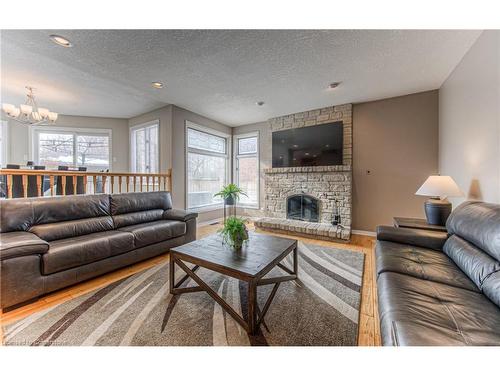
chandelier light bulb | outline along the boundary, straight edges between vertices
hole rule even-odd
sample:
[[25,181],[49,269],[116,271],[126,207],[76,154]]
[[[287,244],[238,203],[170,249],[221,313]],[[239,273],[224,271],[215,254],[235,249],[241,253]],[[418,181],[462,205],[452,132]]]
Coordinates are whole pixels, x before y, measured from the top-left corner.
[[24,104],[21,104],[20,106],[20,110],[23,115],[29,116],[32,112],[32,106]]
[[40,114],[42,118],[47,118],[49,113],[49,110],[47,108],[43,108],[39,107],[38,109],[38,113]]
[[48,115],[48,119],[53,122],[55,122],[57,120],[58,116],[58,114],[54,112],[49,112]]
[[21,111],[20,112],[20,108],[14,107],[14,109],[10,114],[10,116],[14,117],[18,117],[19,116]]
[[3,111],[9,115],[15,111],[16,107],[14,105],[6,103],[3,103],[2,106]]

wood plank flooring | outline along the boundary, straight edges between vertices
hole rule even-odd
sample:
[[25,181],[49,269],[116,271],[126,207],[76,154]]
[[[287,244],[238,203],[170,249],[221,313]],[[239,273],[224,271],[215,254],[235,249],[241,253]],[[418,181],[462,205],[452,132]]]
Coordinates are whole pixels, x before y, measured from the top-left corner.
[[[298,239],[302,241],[324,246],[333,246],[339,248],[362,252],[365,254],[365,258],[359,327],[358,346],[377,346],[381,344],[379,328],[374,255],[374,238],[360,235],[353,235],[349,243],[342,243],[306,238],[278,233],[279,236]],[[3,343],[3,326],[55,305],[74,298],[151,267],[168,261],[169,255],[165,254],[90,280],[49,294],[34,302],[10,311],[0,313],[0,343]],[[217,224],[198,227],[198,239],[216,232],[221,226]],[[270,233],[272,232],[256,229],[250,224],[249,228],[262,233]]]

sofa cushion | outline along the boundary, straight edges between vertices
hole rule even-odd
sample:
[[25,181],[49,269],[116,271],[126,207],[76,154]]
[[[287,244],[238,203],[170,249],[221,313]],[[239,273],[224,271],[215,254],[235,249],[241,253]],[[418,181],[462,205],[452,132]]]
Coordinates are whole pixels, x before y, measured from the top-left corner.
[[499,262],[472,244],[461,238],[456,235],[454,235],[448,239],[443,249],[444,253],[450,257],[458,266],[475,284],[478,288],[482,290],[484,281],[490,277],[494,273],[500,271],[500,262]]
[[135,239],[135,247],[141,247],[160,242],[176,237],[184,235],[186,232],[186,224],[180,221],[162,220],[150,222],[118,228],[120,229],[117,230],[132,233]]
[[497,271],[489,276],[483,283],[482,288],[483,293],[495,304],[500,307],[500,271]]
[[156,209],[167,210],[172,208],[172,203],[170,193],[163,191],[156,192],[129,193],[121,194],[113,194],[110,198],[112,216],[128,213],[141,211],[156,210]]
[[112,216],[100,216],[102,217],[80,219],[37,225],[30,228],[30,232],[47,241],[52,241],[60,239],[80,236],[92,233],[114,230]]
[[384,272],[396,272],[427,280],[439,282],[477,292],[479,291],[475,284],[460,270],[450,258],[440,251],[414,246],[405,245],[386,241],[377,241],[376,248],[376,256],[377,276]]
[[446,225],[450,235],[455,234],[481,249],[500,262],[500,205],[481,202],[465,202],[455,209],[449,217]]
[[48,252],[42,256],[42,272],[46,275],[90,263],[119,254],[127,252],[134,249],[134,236],[130,233],[112,230],[114,231],[109,231],[94,233],[76,237],[58,240],[50,242],[50,248]]
[[154,209],[152,210],[142,211],[120,214],[113,216],[114,227],[117,228],[154,221],[161,220],[163,217],[164,209]]
[[452,286],[397,273],[385,272],[378,277],[378,295],[382,340],[384,345],[500,345],[500,309],[486,298],[483,294]]

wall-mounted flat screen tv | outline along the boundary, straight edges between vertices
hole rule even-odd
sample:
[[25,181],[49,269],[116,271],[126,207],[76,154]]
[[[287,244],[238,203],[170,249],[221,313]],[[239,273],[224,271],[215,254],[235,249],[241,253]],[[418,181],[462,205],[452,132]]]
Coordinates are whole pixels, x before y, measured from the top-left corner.
[[343,165],[343,121],[325,124],[272,132],[272,168],[287,167],[318,166]]

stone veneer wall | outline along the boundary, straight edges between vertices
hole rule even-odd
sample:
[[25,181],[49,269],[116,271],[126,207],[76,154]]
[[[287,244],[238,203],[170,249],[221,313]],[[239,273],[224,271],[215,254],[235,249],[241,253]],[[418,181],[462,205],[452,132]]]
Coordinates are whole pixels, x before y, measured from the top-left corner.
[[342,224],[345,228],[341,229],[340,234],[341,239],[349,239],[352,219],[352,104],[341,105],[303,112],[270,119],[271,131],[305,127],[339,121],[343,121],[343,165],[335,166],[311,167],[271,168],[265,170],[265,198],[264,207],[266,214],[271,217],[286,218],[286,198],[292,194],[305,193],[320,199],[320,223],[331,223],[333,211],[334,201],[337,200]]

